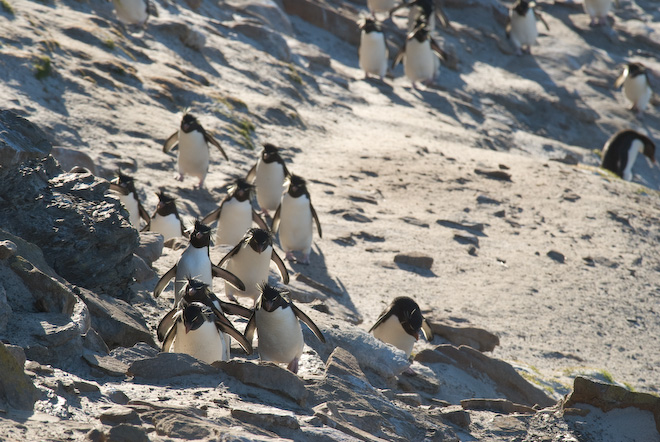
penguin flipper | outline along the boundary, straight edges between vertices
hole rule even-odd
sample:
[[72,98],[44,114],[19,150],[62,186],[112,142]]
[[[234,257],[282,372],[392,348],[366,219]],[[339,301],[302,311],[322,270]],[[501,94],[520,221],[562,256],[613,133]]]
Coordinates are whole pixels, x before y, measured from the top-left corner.
[[159,14],[155,4],[150,0],[146,0],[146,8],[147,14],[155,17],[159,17]]
[[162,342],[171,328],[175,323],[174,316],[178,310],[177,308],[173,308],[162,318],[157,327],[157,336],[158,340]]
[[170,136],[166,141],[163,146],[163,152],[166,153],[170,152],[178,143],[179,130],[178,132],[178,130]]
[[444,28],[453,29],[453,28],[446,14],[442,8],[438,5],[436,5],[436,15],[438,18],[441,24]]
[[219,300],[220,305],[223,311],[228,314],[240,316],[246,318],[250,318],[253,312],[252,310],[238,304]]
[[248,172],[245,179],[248,183],[253,183],[256,178],[256,163]]
[[266,223],[256,212],[257,211],[252,210],[252,219],[258,226],[260,228],[267,231],[271,231],[270,230]]
[[251,343],[253,341],[254,333],[256,329],[256,309],[251,315],[245,330],[244,335],[247,341]]
[[437,43],[433,38],[430,38],[430,45],[433,52],[441,59],[446,61],[448,58],[447,54]]
[[226,160],[228,161],[228,158],[225,152],[218,141],[210,135],[205,131],[204,132],[204,137],[206,142],[212,144],[217,147],[225,159]]
[[505,32],[507,39],[510,39],[510,35],[512,30],[512,26],[510,18],[507,21],[507,23],[505,28]]
[[217,267],[221,267],[226,261],[236,254],[237,254],[241,247],[243,243],[243,241],[241,241],[229,252],[218,262]]
[[139,201],[138,202],[138,209],[140,217],[145,220],[148,225],[150,224],[150,219],[151,219],[148,213]]
[[616,80],[614,84],[615,88],[620,88],[628,77],[628,68],[625,68],[624,70],[619,76]]
[[176,336],[176,322],[175,322],[166,333],[161,349],[162,352],[169,352],[170,348],[172,345]]
[[245,291],[245,285],[237,276],[230,272],[225,269],[212,265],[212,272],[213,276],[220,277],[236,288],[241,291]]
[[278,229],[279,229],[280,219],[281,204],[280,204],[277,209],[273,217],[272,225],[271,230],[273,234],[277,233]]
[[221,213],[222,207],[222,205],[217,208],[208,214],[203,218],[201,222],[204,224],[209,224],[218,219],[219,219]]
[[156,286],[153,293],[155,298],[158,298],[159,296],[168,284],[170,280],[174,278],[176,274],[177,266],[175,265],[167,272],[161,277]]
[[391,68],[394,69],[402,60],[405,54],[405,44],[404,46],[400,48],[396,55],[395,55],[393,63]]
[[112,190],[115,191],[125,196],[129,194],[129,192],[126,188],[122,187],[115,183],[113,183],[111,182],[109,187],[111,191]]
[[307,325],[317,337],[321,342],[326,343],[325,339],[321,331],[311,319],[304,313],[300,310],[292,303],[289,303],[295,315]]
[[312,215],[312,216],[315,221],[317,227],[318,235],[319,233],[319,238],[322,238],[322,231],[319,219],[318,218],[317,214],[313,206],[310,201],[310,208]]
[[281,276],[284,284],[288,284],[289,282],[289,276],[288,272],[284,263],[274,249],[272,251],[271,258],[272,260],[277,266]]
[[432,329],[428,321],[424,318],[422,322],[422,331],[426,340],[430,342],[431,341],[433,340],[434,336]]
[[547,23],[544,18],[542,14],[536,11],[534,11],[535,18],[541,21],[545,26],[548,31],[550,31],[549,25]]
[[391,316],[392,314],[390,310],[387,311],[382,313],[374,325],[370,328],[368,332],[370,333],[379,326]]
[[224,315],[220,317],[216,316],[215,324],[218,330],[222,331],[224,333],[229,335],[235,339],[248,355],[253,354],[253,349],[251,343],[247,341],[246,337],[233,327],[231,323]]

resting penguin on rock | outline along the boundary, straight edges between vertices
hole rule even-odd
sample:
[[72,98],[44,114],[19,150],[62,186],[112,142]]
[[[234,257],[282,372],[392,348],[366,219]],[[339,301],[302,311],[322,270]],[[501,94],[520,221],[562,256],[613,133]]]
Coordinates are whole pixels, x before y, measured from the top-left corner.
[[369,78],[369,74],[378,76],[382,81],[387,71],[388,59],[388,51],[381,25],[373,19],[367,17],[360,20],[358,23],[361,30],[361,37],[358,51],[360,68],[365,72],[365,79]]
[[395,298],[388,308],[382,312],[379,318],[369,331],[378,339],[382,341],[390,344],[404,351],[409,359],[412,352],[414,344],[419,338],[419,333],[421,330],[428,342],[433,339],[433,333],[428,323],[423,316],[417,303],[413,299],[403,296]]
[[549,30],[549,26],[542,16],[534,10],[535,3],[527,0],[517,0],[509,12],[509,21],[506,27],[506,34],[516,49],[517,55],[522,55],[523,51],[531,55],[531,46],[535,44],[538,37],[537,19],[543,22],[547,30]]
[[247,230],[251,228],[253,222],[263,229],[268,230],[266,223],[254,210],[251,203],[251,197],[255,187],[239,177],[228,189],[228,193],[220,203],[219,207],[204,217],[202,223],[209,224],[217,220],[216,237],[215,245],[223,244],[234,245],[241,241]]
[[411,31],[408,35],[404,46],[395,57],[392,67],[393,70],[399,62],[403,60],[405,74],[411,82],[414,89],[417,89],[416,82],[421,82],[425,84],[429,84],[433,83],[439,69],[440,63],[438,57],[446,59],[446,54],[439,46],[431,36],[427,23],[423,20],[419,20],[416,28]]
[[144,219],[148,224],[150,221],[149,215],[141,204],[139,200],[135,186],[135,181],[133,177],[116,171],[116,175],[110,182],[110,189],[118,194],[119,199],[129,213],[129,221],[134,228],[139,230],[140,226],[140,218]]
[[631,110],[640,114],[647,108],[653,93],[651,86],[651,80],[652,72],[647,67],[640,63],[632,62],[626,65],[620,75],[615,82],[615,87],[619,88],[623,85],[623,91],[626,98],[632,103]]
[[179,152],[177,161],[179,174],[177,179],[182,182],[184,175],[190,175],[199,179],[198,187],[202,188],[208,170],[210,158],[209,148],[208,143],[212,144],[218,148],[225,159],[229,160],[219,142],[210,135],[206,131],[194,116],[187,112],[182,118],[179,130],[173,133],[166,141],[163,147],[163,152],[168,153],[178,145]]
[[602,156],[601,167],[611,171],[628,182],[632,179],[632,168],[639,152],[643,153],[656,165],[655,154],[655,145],[650,138],[640,133],[630,129],[618,131],[605,144],[602,151]]
[[119,21],[125,25],[135,25],[141,27],[145,25],[150,15],[153,16],[158,17],[157,9],[151,0],[112,0],[115,9],[115,13]]
[[154,290],[154,297],[158,297],[172,278],[175,278],[174,288],[175,298],[174,305],[177,305],[182,296],[182,290],[187,280],[191,278],[195,278],[206,284],[212,289],[212,277],[215,276],[223,278],[240,290],[245,290],[245,287],[241,280],[228,271],[219,267],[212,265],[209,255],[210,236],[211,232],[209,227],[197,220],[196,219],[194,229],[190,236],[190,243],[174,266],[160,278]]
[[287,298],[288,292],[263,283],[260,287],[261,294],[257,300],[256,306],[245,330],[245,336],[248,342],[252,342],[255,329],[257,333],[259,354],[262,361],[271,361],[277,363],[286,363],[288,369],[294,373],[298,372],[299,360],[303,352],[304,344],[302,331],[299,320],[303,321],[317,337],[321,342],[325,342],[325,338],[319,329],[311,319],[301,311]]
[[186,236],[185,230],[177,209],[175,199],[167,194],[161,189],[157,194],[159,201],[156,210],[151,217],[149,225],[144,228],[143,231],[149,231],[161,234],[166,242],[173,238]]
[[257,162],[247,174],[246,181],[255,184],[257,202],[265,215],[268,216],[269,211],[273,211],[277,209],[281,201],[286,179],[290,176],[289,172],[283,160],[279,154],[277,147],[267,142]]

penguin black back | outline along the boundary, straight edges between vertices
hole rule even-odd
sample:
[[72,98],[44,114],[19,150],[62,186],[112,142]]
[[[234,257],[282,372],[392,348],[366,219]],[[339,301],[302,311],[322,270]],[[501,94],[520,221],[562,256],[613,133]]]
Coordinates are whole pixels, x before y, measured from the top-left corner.
[[377,322],[369,331],[370,332],[386,320],[392,315],[396,316],[406,333],[416,338],[417,339],[423,324],[424,319],[418,304],[410,297],[403,296],[395,298],[386,310],[381,315]]
[[601,167],[608,170],[612,171],[620,177],[623,177],[624,170],[626,169],[630,150],[634,141],[639,140],[643,145],[643,154],[649,158],[653,162],[655,162],[655,145],[650,138],[642,134],[631,129],[625,129],[618,132],[608,139],[603,148]]
[[135,181],[133,177],[126,174],[124,174],[119,171],[115,172],[115,176],[111,182],[116,185],[125,190],[125,194],[127,195],[132,192],[137,196],[135,185]]

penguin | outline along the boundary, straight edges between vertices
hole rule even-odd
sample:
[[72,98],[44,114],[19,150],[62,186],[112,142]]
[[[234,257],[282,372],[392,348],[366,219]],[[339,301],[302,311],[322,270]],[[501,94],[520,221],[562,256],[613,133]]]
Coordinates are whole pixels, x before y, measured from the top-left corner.
[[437,74],[440,65],[438,57],[446,59],[446,55],[431,36],[427,24],[424,20],[420,19],[416,28],[408,34],[404,47],[399,52],[395,58],[392,69],[403,59],[405,75],[411,80],[413,89],[417,89],[416,82],[422,82],[426,84],[432,83]]
[[387,309],[383,311],[378,319],[369,331],[378,339],[394,346],[405,352],[408,359],[411,355],[414,344],[419,338],[420,329],[428,341],[433,340],[433,334],[430,326],[423,316],[417,303],[409,297],[402,296],[394,299]]
[[140,218],[144,219],[148,224],[150,221],[149,215],[141,204],[139,200],[135,186],[135,182],[134,178],[118,171],[115,176],[110,182],[110,189],[117,193],[120,201],[129,213],[129,221],[135,229],[140,229]]
[[230,341],[228,336],[234,337],[248,355],[252,353],[251,345],[240,332],[236,330],[224,315],[217,316],[210,307],[200,302],[193,302],[189,303],[181,302],[173,318],[174,323],[165,336],[161,351],[166,352],[185,353],[209,364],[218,361],[226,361],[230,359]]
[[279,154],[277,147],[270,143],[266,143],[260,157],[255,165],[250,170],[247,175],[246,180],[255,185],[257,202],[265,215],[268,216],[269,211],[276,210],[280,203],[284,189],[285,181],[290,174],[283,160]]
[[251,343],[256,329],[258,340],[259,357],[263,361],[271,361],[277,363],[286,363],[288,369],[296,374],[299,367],[299,360],[303,352],[304,342],[299,319],[305,323],[321,342],[325,343],[325,338],[314,322],[288,299],[288,292],[274,287],[265,283],[259,287],[261,293],[257,301],[255,309],[247,324],[245,331],[246,340]]
[[158,17],[158,13],[154,4],[149,0],[111,0],[115,9],[115,13],[119,21],[125,25],[135,25],[142,27],[145,25],[150,15],[153,16]]
[[370,12],[375,15],[377,13],[386,13],[393,9],[396,5],[397,0],[367,0],[367,6]]
[[632,103],[631,110],[639,114],[645,110],[649,103],[653,92],[649,82],[649,70],[642,63],[632,62],[626,65],[620,75],[615,82],[615,86],[617,89],[623,86],[623,91],[626,98]]
[[358,51],[360,68],[365,72],[365,79],[369,78],[369,73],[378,76],[382,81],[387,70],[388,51],[381,25],[373,19],[367,17],[358,22],[361,33],[360,42]]
[[[608,14],[611,9],[613,1],[611,0],[584,0],[584,7],[586,12],[590,17],[590,22],[589,26],[593,27],[596,26],[605,26],[608,24],[607,19]],[[618,0],[616,0],[617,6],[618,8]]]
[[196,118],[196,117],[189,113],[185,113],[181,122],[180,129],[172,134],[166,141],[163,147],[163,152],[168,153],[178,144],[179,148],[178,161],[179,181],[183,180],[184,175],[190,175],[199,179],[198,188],[202,188],[208,170],[210,158],[209,148],[208,143],[212,144],[218,148],[225,159],[229,159],[218,141],[208,134]]
[[289,284],[289,276],[285,265],[273,248],[272,239],[272,234],[267,230],[256,228],[250,228],[242,239],[217,265],[219,267],[226,263],[226,269],[242,280],[246,288],[238,292],[229,282],[225,286],[225,293],[230,300],[235,301],[235,295],[252,298],[255,302],[259,295],[258,285],[268,281],[269,265],[271,260],[276,264],[284,284]]
[[642,153],[650,159],[652,163],[656,164],[655,155],[655,145],[650,138],[640,133],[630,129],[626,129],[618,132],[608,139],[602,150],[602,158],[601,167],[611,171],[628,182],[632,180],[632,168],[637,157],[638,153]]
[[251,203],[251,196],[254,190],[254,186],[250,185],[243,179],[239,177],[228,190],[228,193],[220,203],[219,207],[207,215],[202,219],[202,223],[209,224],[217,220],[216,245],[221,244],[228,244],[233,246],[242,240],[246,232],[252,225],[253,220],[261,229],[269,230],[265,222],[254,210]]
[[297,175],[290,175],[287,193],[283,195],[281,203],[274,216],[272,226],[273,233],[279,232],[279,241],[286,254],[286,259],[291,261],[295,260],[293,251],[301,251],[303,255],[302,264],[309,264],[309,257],[311,252],[313,236],[313,222],[315,222],[320,239],[322,237],[322,232],[319,220],[311,201],[310,195],[307,189],[305,180]]
[[209,249],[211,229],[196,219],[193,231],[190,236],[190,242],[175,265],[167,272],[158,281],[154,290],[154,297],[158,297],[172,278],[175,278],[174,288],[175,298],[174,304],[177,305],[182,296],[182,290],[188,278],[193,278],[198,279],[206,284],[212,289],[212,276],[221,277],[240,290],[246,290],[243,282],[237,277],[228,271],[219,267],[212,265],[209,255]]
[[182,297],[178,304],[163,317],[157,328],[157,338],[162,342],[165,338],[166,334],[175,323],[175,316],[179,310],[180,304],[185,303],[199,302],[208,306],[218,318],[228,314],[237,315],[248,319],[252,314],[252,310],[234,303],[230,303],[222,301],[210,290],[207,284],[195,279],[188,279],[186,284],[182,290]]
[[175,199],[167,194],[161,189],[157,194],[159,201],[156,209],[150,219],[149,225],[144,228],[143,231],[149,231],[161,234],[166,242],[173,238],[186,236],[185,230],[181,219],[177,210]]
[[527,0],[517,0],[509,12],[509,20],[506,29],[506,34],[516,49],[516,54],[521,55],[525,52],[531,55],[531,46],[535,44],[538,37],[537,19],[543,22],[548,32],[550,28],[544,18],[534,10],[535,3]]
[[405,7],[409,8],[407,31],[409,33],[413,31],[417,25],[418,21],[422,20],[426,22],[430,33],[435,30],[435,17],[438,17],[443,27],[451,29],[452,27],[450,21],[442,8],[435,4],[435,0],[412,0],[402,2],[401,4],[390,9],[389,13],[390,19],[397,10]]

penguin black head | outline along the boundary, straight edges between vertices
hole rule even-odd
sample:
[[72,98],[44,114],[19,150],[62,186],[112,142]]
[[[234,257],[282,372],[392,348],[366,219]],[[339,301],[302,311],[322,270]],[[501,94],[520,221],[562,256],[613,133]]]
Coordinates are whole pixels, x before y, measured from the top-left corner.
[[360,20],[359,24],[359,28],[368,34],[374,32],[383,33],[381,24],[372,18],[366,17],[364,19]]
[[253,185],[249,184],[244,178],[238,178],[230,187],[228,192],[229,198],[234,198],[240,202],[243,202],[251,198],[255,189]]
[[527,13],[530,7],[534,7],[534,3],[527,0],[519,0],[514,4],[512,9],[519,15],[524,17]]
[[412,3],[422,10],[423,15],[427,17],[431,17],[433,15],[434,9],[434,4],[433,0],[416,0]]
[[306,186],[306,181],[302,177],[295,175],[291,175],[289,178],[289,185],[287,193],[292,197],[297,198],[303,195],[309,196]]
[[633,78],[646,73],[647,69],[643,64],[635,62],[627,63],[628,75]]
[[290,305],[283,295],[287,295],[290,293],[285,290],[279,289],[267,283],[259,284],[259,289],[261,292],[261,308],[268,312],[272,312],[280,307],[286,308]]
[[408,35],[408,40],[415,39],[421,43],[425,41],[429,38],[430,34],[427,17],[421,14],[417,19],[415,27]]
[[194,229],[190,237],[190,243],[196,248],[208,247],[210,244],[211,228],[200,221],[195,219]]
[[197,130],[200,125],[199,124],[196,118],[196,117],[189,113],[186,113],[183,117],[181,123],[181,128],[185,133],[189,133],[194,130]]
[[262,160],[267,163],[278,162],[284,162],[279,155],[278,148],[270,143],[264,143],[264,149],[262,152]]
[[418,339],[424,318],[418,305],[413,299],[404,296],[395,298],[389,308],[392,314],[396,316],[401,324],[406,333]]
[[258,228],[251,228],[246,232],[245,239],[250,246],[254,251],[258,253],[262,253],[270,246],[272,246],[272,236],[270,232],[266,230]]
[[157,194],[159,201],[157,207],[157,213],[162,216],[166,216],[172,214],[178,214],[176,207],[175,198],[165,193],[165,192],[162,188]]
[[208,284],[192,278],[189,278],[187,284],[184,289],[184,298],[188,302],[196,302],[194,301],[202,302],[202,300],[206,298],[208,290]]
[[111,183],[117,186],[122,189],[123,194],[125,190],[125,194],[127,195],[132,192],[132,193],[136,194],[135,181],[133,177],[122,173],[119,171],[117,171],[114,178],[112,179]]
[[202,303],[198,302],[192,302],[185,307],[182,315],[186,333],[196,330],[204,324],[212,313],[211,309]]

